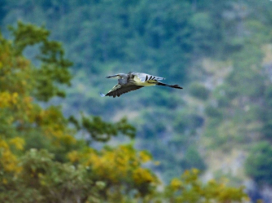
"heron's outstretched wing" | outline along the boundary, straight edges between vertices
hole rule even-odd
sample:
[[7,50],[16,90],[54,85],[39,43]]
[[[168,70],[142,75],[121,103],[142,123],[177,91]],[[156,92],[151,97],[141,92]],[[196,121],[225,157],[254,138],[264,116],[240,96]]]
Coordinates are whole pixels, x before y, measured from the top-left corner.
[[131,74],[138,77],[142,82],[150,81],[153,80],[153,81],[164,80],[165,78],[157,76],[150,75],[145,73],[140,73],[132,72]]
[[128,85],[122,85],[118,84],[114,86],[113,89],[108,92],[105,96],[111,96],[115,98],[116,96],[118,97],[123,94],[128,92],[136,90],[141,88],[144,86],[138,86],[130,84]]

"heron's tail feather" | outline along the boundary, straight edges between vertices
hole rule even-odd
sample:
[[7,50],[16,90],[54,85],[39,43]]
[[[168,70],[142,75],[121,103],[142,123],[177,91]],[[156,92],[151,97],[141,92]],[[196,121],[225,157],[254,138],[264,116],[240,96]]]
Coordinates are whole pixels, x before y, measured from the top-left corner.
[[183,88],[176,84],[174,85],[169,85],[164,83],[158,82],[157,85],[163,86],[167,86],[172,88],[183,89]]

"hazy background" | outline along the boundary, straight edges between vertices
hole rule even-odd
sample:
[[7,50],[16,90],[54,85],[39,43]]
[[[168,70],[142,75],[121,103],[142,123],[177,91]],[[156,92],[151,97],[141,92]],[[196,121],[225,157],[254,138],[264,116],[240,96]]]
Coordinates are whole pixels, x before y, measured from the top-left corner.
[[[253,200],[261,197],[267,202],[271,202],[272,186],[272,87],[272,2],[267,0],[231,0],[227,1],[207,0],[148,0],[120,0],[116,1],[106,0],[42,0],[38,1],[26,0],[0,0],[0,26],[4,35],[8,36],[7,25],[16,25],[18,20],[44,26],[51,31],[52,39],[63,42],[67,57],[74,63],[72,70],[74,77],[65,99],[53,99],[52,104],[63,104],[63,111],[66,116],[79,114],[80,110],[86,114],[101,116],[106,121],[116,121],[123,117],[127,117],[130,123],[138,129],[135,144],[138,149],[147,149],[160,164],[153,168],[165,182],[182,173],[185,169],[198,168],[203,172],[203,179],[226,176],[233,185],[246,185]],[[100,98],[99,93],[107,91],[117,82],[104,77],[114,73],[130,71],[143,72],[167,78],[165,83],[178,84],[184,87],[182,91],[163,87],[150,87],[123,95],[119,98]],[[34,55],[32,49],[25,53],[29,58]]]

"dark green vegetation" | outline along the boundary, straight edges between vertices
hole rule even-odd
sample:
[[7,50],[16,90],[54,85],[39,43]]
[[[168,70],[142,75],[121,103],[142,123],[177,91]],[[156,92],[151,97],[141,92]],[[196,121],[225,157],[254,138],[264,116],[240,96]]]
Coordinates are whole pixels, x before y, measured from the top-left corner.
[[[260,149],[264,141],[270,145],[272,132],[271,47],[267,46],[271,43],[272,5],[270,1],[241,0],[219,1],[212,0],[156,1],[141,0],[137,1],[109,1],[105,0],[81,1],[69,0],[64,2],[60,1],[9,1],[2,0],[0,6],[0,14],[1,28],[7,36],[6,25],[16,25],[18,19],[40,25],[44,24],[52,33],[52,38],[62,42],[69,59],[73,62],[72,71],[74,77],[66,94],[66,100],[55,99],[52,103],[63,104],[64,115],[80,118],[80,111],[84,111],[84,115],[92,115],[101,116],[104,120],[118,122],[124,115],[137,129],[137,147],[149,150],[155,159],[162,163],[158,166],[152,166],[154,170],[159,171],[167,181],[189,168],[196,167],[202,170],[209,167],[204,162],[211,157],[201,153],[205,147],[206,152],[217,150],[229,154],[232,149],[237,149],[254,154],[256,149]],[[105,79],[106,75],[117,72],[127,72],[131,70],[145,72],[164,77],[184,87],[182,92],[161,87],[144,89],[124,95],[117,99],[99,98],[99,92],[105,92],[116,83]],[[250,155],[244,168],[256,167],[245,171],[259,183],[267,182],[270,177],[265,175],[270,170],[269,166],[263,167],[261,162],[254,162],[254,156]],[[53,93],[48,85],[47,96],[61,95],[62,86]],[[30,58],[34,58],[36,46],[34,49],[26,49],[24,53]],[[261,182],[256,169],[261,167],[265,172]],[[88,132],[83,117],[78,126]],[[263,150],[263,156],[270,157],[269,150]],[[54,78],[56,72],[50,72],[49,77]],[[37,39],[45,45],[46,39]],[[66,76],[61,83],[66,84]]]
[[247,160],[246,166],[246,172],[254,178],[258,184],[262,184],[266,183],[272,185],[272,176],[271,172],[272,168],[272,148],[270,143],[265,141],[255,144],[255,145],[251,151],[251,152]]

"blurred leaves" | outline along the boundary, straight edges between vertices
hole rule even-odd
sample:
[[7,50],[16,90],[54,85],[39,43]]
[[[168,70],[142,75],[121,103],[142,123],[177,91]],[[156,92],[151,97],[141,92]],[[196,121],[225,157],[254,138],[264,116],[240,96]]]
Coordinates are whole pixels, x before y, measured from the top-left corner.
[[82,114],[81,115],[81,119],[79,120],[72,116],[69,117],[69,121],[75,125],[78,131],[79,130],[87,131],[90,136],[89,138],[85,138],[91,142],[92,140],[96,141],[100,141],[105,142],[110,140],[111,136],[116,136],[120,133],[127,136],[131,138],[135,138],[136,128],[129,124],[128,123],[126,118],[124,118],[119,121],[115,123],[111,123],[103,121],[100,117],[96,116],[91,117],[87,117]]
[[177,178],[173,179],[169,185],[166,190],[166,197],[168,197],[169,202],[186,202],[190,203],[213,202],[223,203],[228,202],[241,202],[248,199],[244,192],[243,193],[244,187],[236,188],[228,187],[223,181],[219,181],[211,180],[204,184],[199,181],[199,172],[197,169],[193,169],[190,171],[185,171],[181,178]]
[[266,141],[262,141],[253,145],[253,146],[250,151],[250,153],[246,161],[245,165],[245,169],[246,173],[254,179],[258,184],[262,184],[267,183],[271,185],[272,185],[272,176],[271,172],[272,168],[272,148],[270,143]]
[[25,24],[19,21],[16,28],[10,27],[11,32],[14,39],[13,42],[13,46],[16,56],[21,55],[26,48],[29,46],[39,45],[39,51],[35,58],[41,62],[39,68],[32,69],[36,77],[35,80],[35,88],[32,93],[38,100],[47,101],[54,96],[58,96],[65,97],[64,91],[59,88],[60,83],[61,84],[69,85],[71,77],[70,73],[68,69],[72,64],[70,61],[64,58],[64,52],[60,43],[56,41],[51,41],[48,39],[50,32],[43,27],[37,27],[30,24]]

